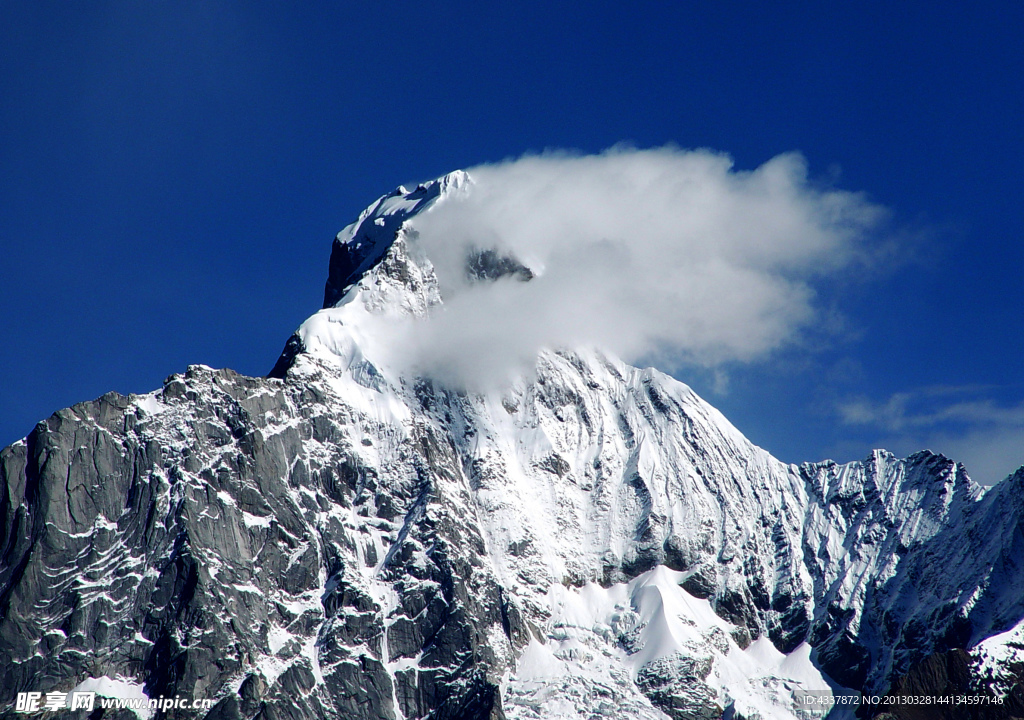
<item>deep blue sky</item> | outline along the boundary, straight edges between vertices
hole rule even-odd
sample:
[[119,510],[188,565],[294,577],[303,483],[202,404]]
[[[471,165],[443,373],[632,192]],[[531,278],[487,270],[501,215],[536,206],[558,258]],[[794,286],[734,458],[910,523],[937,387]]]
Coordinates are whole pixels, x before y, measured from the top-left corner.
[[966,461],[973,473],[990,482],[1024,461],[1024,320],[1021,313],[1024,78],[1024,5],[1015,2],[953,3],[565,3],[306,3],[41,0],[0,4],[0,329],[0,445],[16,440],[55,409],[114,390],[143,393],[192,362],[265,374],[295,326],[320,306],[332,236],[372,200],[400,183],[550,147],[595,152],[625,140],[643,148],[666,143],[728,151],[741,169],[755,167],[780,152],[801,150],[816,177],[868,195],[892,210],[901,252],[889,271],[822,289],[823,299],[844,314],[846,329],[825,347],[792,350],[754,367],[730,369],[725,393],[700,372],[685,378],[754,440],[785,460],[854,459],[883,444],[902,454],[926,446]]

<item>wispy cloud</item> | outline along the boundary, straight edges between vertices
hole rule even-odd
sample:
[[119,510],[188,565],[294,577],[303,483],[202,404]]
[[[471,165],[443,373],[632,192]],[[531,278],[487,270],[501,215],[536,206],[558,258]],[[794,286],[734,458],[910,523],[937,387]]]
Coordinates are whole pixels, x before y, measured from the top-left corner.
[[997,402],[990,397],[1006,389],[985,385],[936,386],[895,393],[885,400],[875,401],[865,397],[848,399],[837,404],[837,413],[844,423],[874,428],[882,435],[882,443],[905,452],[915,449],[928,448],[963,463],[976,481],[990,485],[1002,479],[1024,463],[1024,402],[1009,404]]
[[[445,310],[410,329],[402,344],[406,360],[426,371],[470,382],[503,375],[531,361],[540,347],[592,345],[603,347],[630,361],[648,360],[678,367],[682,361],[714,369],[726,363],[758,360],[797,340],[826,316],[817,306],[815,284],[872,257],[866,239],[887,213],[860,194],[820,186],[809,180],[806,162],[798,153],[778,156],[753,171],[737,171],[728,156],[707,151],[686,151],[670,147],[650,150],[616,148],[594,157],[552,153],[469,169],[476,183],[465,196],[442,203],[414,221],[421,247],[432,260],[445,290]],[[491,249],[517,257],[537,275],[531,282],[500,281],[489,285],[464,282],[465,257],[470,248]]]
[[1011,407],[998,406],[993,400],[976,396],[997,389],[992,386],[972,385],[968,386],[938,386],[918,389],[910,392],[895,393],[882,403],[861,397],[840,402],[838,409],[841,417],[848,424],[870,424],[894,431],[933,426],[950,422],[981,423],[1024,426],[1024,403]]

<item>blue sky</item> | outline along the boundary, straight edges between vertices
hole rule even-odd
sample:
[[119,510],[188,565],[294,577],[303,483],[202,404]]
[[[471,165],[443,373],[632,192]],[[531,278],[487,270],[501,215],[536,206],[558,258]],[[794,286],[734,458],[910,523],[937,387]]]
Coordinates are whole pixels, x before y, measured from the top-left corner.
[[111,390],[143,393],[192,362],[261,375],[269,370],[289,333],[321,303],[331,238],[369,203],[398,184],[550,147],[596,153],[623,141],[644,148],[669,144],[728,152],[740,169],[752,169],[784,151],[803,152],[815,181],[861,192],[893,213],[887,232],[895,250],[888,266],[818,287],[820,303],[840,318],[825,341],[789,348],[755,364],[679,373],[752,439],[786,461],[860,459],[874,446],[902,453],[925,447],[965,461],[974,476],[991,483],[1024,462],[1024,325],[1021,315],[1024,86],[1024,4],[993,2],[970,7],[949,3],[787,3],[593,4],[429,3],[99,2],[60,1],[0,5],[0,303],[0,445],[16,440],[54,410]]

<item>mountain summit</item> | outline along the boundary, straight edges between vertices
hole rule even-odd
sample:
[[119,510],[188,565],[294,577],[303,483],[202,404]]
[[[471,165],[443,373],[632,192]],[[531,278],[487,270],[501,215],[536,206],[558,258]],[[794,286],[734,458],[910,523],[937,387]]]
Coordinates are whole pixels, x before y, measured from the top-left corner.
[[[637,369],[598,349],[543,349],[530,372],[486,391],[473,392],[396,365],[387,324],[417,322],[445,309],[446,290],[416,232],[417,219],[473,190],[473,178],[458,172],[381,197],[334,240],[323,308],[298,327],[267,379],[194,365],[146,396],[107,395],[56,413],[0,455],[0,654],[4,687],[12,693],[126,686],[148,696],[211,698],[208,718],[482,719],[515,718],[814,718],[857,692],[985,696],[970,717],[1008,717],[1023,710],[1019,674],[1024,666],[1024,470],[985,493],[955,462],[924,451],[902,460],[880,450],[858,463],[786,465],[754,445],[687,386],[654,369]],[[541,271],[496,245],[468,247],[462,263],[466,284],[532,282]]]
[[325,288],[324,308],[330,308],[339,304],[350,289],[368,271],[379,263],[394,243],[406,223],[418,214],[428,210],[436,203],[452,194],[466,189],[471,180],[465,171],[455,171],[436,180],[422,184],[410,192],[401,186],[391,193],[382,197],[362,213],[357,221],[341,231],[333,244],[328,278]]

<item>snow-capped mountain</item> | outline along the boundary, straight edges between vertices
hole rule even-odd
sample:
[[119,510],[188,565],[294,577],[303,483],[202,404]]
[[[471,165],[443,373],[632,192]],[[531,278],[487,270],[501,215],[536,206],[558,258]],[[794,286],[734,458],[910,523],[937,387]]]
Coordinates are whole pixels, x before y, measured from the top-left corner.
[[[299,327],[267,379],[194,365],[145,396],[107,396],[58,412],[0,455],[0,653],[7,692],[69,690],[113,681],[152,697],[177,695],[217,700],[209,718],[719,718],[823,718],[837,697],[904,687],[923,664],[959,651],[973,691],[1004,699],[993,713],[1017,707],[1024,657],[1024,470],[985,493],[951,460],[924,451],[902,460],[880,450],[858,463],[786,465],[754,445],[685,385],[654,369],[638,369],[594,348],[545,350],[529,373],[490,391],[468,391],[411,373],[394,363],[386,327],[443,312],[445,296],[430,258],[417,241],[416,219],[474,187],[468,174],[456,172],[410,191],[401,188],[377,201],[335,239],[323,308]],[[498,247],[468,252],[464,272],[475,283],[531,282],[536,271]],[[921,692],[950,691],[934,682]]]

